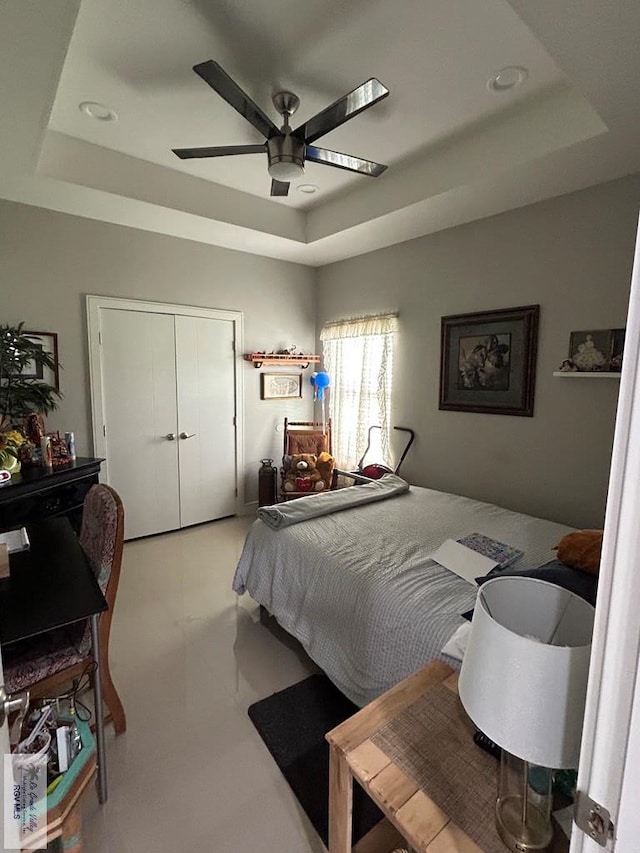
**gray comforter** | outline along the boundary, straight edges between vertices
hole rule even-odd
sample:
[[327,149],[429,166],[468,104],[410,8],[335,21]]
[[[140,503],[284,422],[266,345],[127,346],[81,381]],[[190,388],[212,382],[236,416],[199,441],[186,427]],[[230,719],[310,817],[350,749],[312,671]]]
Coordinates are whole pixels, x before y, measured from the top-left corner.
[[389,499],[308,520],[276,531],[258,519],[250,530],[234,577],[233,588],[239,595],[247,592],[274,615],[282,627],[298,639],[309,654],[345,695],[361,707],[434,657],[456,665],[440,651],[462,621],[460,614],[474,605],[476,587],[433,562],[429,557],[444,540],[479,532],[525,551],[515,566],[538,566],[554,558],[553,547],[571,528],[470,499],[413,486],[408,492]]

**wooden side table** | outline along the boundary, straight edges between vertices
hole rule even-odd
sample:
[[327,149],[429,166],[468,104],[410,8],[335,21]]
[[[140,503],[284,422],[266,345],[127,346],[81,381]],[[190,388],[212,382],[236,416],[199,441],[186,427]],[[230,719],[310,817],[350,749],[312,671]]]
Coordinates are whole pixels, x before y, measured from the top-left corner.
[[[457,673],[442,662],[434,661],[403,681],[325,735],[330,746],[329,833],[329,853],[350,853],[352,828],[352,784],[354,779],[361,785],[416,853],[485,853],[455,822],[456,814],[448,815],[374,741],[382,729],[430,690],[442,685],[457,695]],[[470,740],[475,729],[458,701],[455,705],[455,726],[468,729]],[[553,851],[568,850],[568,842],[557,829]],[[495,797],[496,783],[490,778],[483,793],[490,798]],[[450,743],[451,752],[461,748],[459,740]],[[489,807],[485,819],[493,825],[493,812]],[[502,846],[496,834],[498,848]]]

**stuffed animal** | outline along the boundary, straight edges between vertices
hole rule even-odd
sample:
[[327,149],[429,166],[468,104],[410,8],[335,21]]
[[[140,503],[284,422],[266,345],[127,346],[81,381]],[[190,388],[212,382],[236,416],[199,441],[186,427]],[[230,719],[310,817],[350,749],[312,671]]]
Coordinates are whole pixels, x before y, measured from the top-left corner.
[[324,450],[319,455],[317,459],[317,470],[320,472],[325,489],[330,489],[332,481],[333,471],[335,467],[335,460],[333,456]]
[[557,545],[557,556],[560,561],[571,568],[578,569],[591,574],[597,575],[599,570],[603,537],[603,530],[584,529],[573,532],[564,536]]
[[295,454],[291,456],[283,458],[283,489],[287,492],[302,492],[321,491],[326,487],[321,474],[317,467],[317,456],[313,454]]

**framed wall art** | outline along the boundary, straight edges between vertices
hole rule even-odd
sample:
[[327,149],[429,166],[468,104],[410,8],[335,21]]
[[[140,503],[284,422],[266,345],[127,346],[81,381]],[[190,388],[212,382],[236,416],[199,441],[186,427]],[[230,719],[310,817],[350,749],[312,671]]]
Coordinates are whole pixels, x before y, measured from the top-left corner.
[[623,356],[626,328],[612,329],[611,356],[609,367],[609,371],[614,372],[620,372],[622,369]]
[[21,375],[26,378],[37,379],[59,390],[58,347],[57,333],[23,330],[22,335],[27,338],[36,346],[51,356],[56,365],[55,370],[48,368],[46,365],[38,364],[34,361],[30,361],[21,371]]
[[539,304],[508,309],[443,317],[441,323],[440,409],[446,410],[533,417],[539,310]]
[[586,372],[603,371],[608,370],[612,340],[612,330],[589,330],[570,332],[569,358],[579,371]]
[[621,372],[625,335],[625,328],[621,329],[607,329],[576,331],[571,331],[568,357],[561,366],[560,371],[575,371],[584,373],[603,372]]
[[268,373],[261,373],[261,399],[266,400],[300,398],[302,397],[302,374]]

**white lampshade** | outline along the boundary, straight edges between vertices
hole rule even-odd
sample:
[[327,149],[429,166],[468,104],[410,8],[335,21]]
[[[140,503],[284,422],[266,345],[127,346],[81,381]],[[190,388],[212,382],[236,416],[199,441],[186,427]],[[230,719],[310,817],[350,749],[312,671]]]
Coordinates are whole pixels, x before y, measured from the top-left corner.
[[488,581],[479,588],[471,631],[459,679],[459,695],[465,709],[477,727],[504,750],[527,762],[549,768],[576,768],[578,764],[589,666],[594,615],[593,607],[575,594],[545,581],[521,577],[504,577]]

